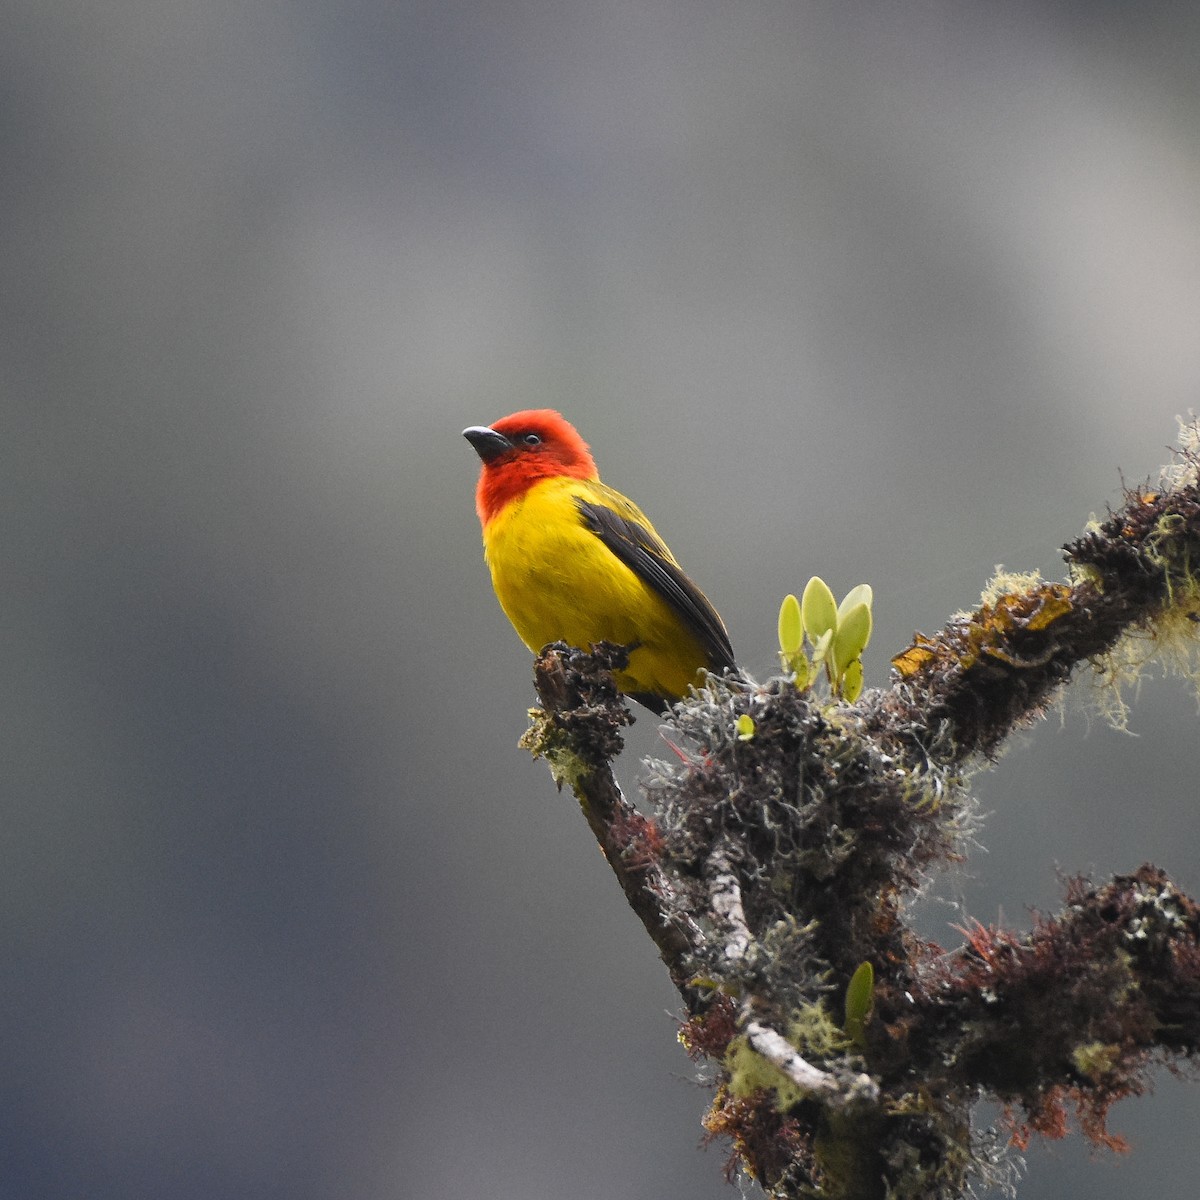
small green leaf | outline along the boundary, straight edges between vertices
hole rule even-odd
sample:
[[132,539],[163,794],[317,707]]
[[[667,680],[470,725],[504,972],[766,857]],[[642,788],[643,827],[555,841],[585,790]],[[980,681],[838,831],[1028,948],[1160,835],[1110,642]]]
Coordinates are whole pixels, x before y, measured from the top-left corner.
[[737,739],[741,741],[747,741],[754,737],[755,731],[755,723],[751,717],[747,714],[740,714],[737,719],[735,725]]
[[859,658],[869,641],[872,630],[871,610],[864,604],[860,603],[850,608],[839,620],[833,643],[833,659],[835,671],[839,676],[854,659]]
[[864,680],[862,659],[856,659],[847,665],[841,679],[841,695],[849,703],[854,703],[862,693]]
[[813,647],[812,660],[812,666],[816,668],[825,662],[834,636],[834,632],[831,628],[817,638]]
[[803,640],[803,629],[800,604],[795,594],[789,594],[784,598],[779,612],[778,625],[778,632],[781,655],[787,660],[793,658],[801,648]]
[[847,987],[845,999],[845,1014],[844,1031],[847,1037],[861,1050],[865,1049],[865,1027],[873,1005],[874,977],[872,963],[868,960],[861,963],[854,973]]
[[826,583],[819,577],[813,576],[804,589],[801,604],[803,625],[810,641],[815,647],[823,635],[836,629],[837,623],[837,607],[833,594]]
[[860,584],[850,590],[838,606],[838,614],[839,622],[845,613],[859,603],[865,604],[870,610],[873,605],[873,590],[869,584]]

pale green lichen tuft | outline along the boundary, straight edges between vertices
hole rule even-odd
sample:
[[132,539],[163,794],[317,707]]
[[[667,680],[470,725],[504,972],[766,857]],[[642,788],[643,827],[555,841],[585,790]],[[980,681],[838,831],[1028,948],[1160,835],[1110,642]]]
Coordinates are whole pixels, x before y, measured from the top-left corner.
[[1200,580],[1192,574],[1173,578],[1168,600],[1151,620],[1123,636],[1107,654],[1093,661],[1094,676],[1093,701],[1101,716],[1117,730],[1129,732],[1130,696],[1136,696],[1141,681],[1148,668],[1157,664],[1165,675],[1183,678],[1193,687],[1200,705]]
[[555,783],[560,790],[564,787],[577,793],[580,785],[593,770],[585,759],[571,749],[571,739],[557,728],[552,718],[541,708],[530,708],[529,713],[531,724],[519,740],[518,745],[529,752],[535,759],[541,759],[547,763]]
[[1098,1081],[1113,1070],[1120,1060],[1122,1051],[1119,1045],[1100,1042],[1093,1042],[1078,1046],[1072,1051],[1072,1060],[1076,1070],[1093,1081]]

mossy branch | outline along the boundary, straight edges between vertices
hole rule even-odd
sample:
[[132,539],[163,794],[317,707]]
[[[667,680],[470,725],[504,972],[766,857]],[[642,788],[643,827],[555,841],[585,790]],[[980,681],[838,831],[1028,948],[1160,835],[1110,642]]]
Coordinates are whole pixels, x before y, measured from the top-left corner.
[[670,714],[679,761],[650,763],[645,786],[654,819],[643,816],[620,795],[609,769],[628,718],[611,682],[620,649],[549,647],[538,659],[535,678],[542,703],[525,741],[577,795],[590,826],[680,991],[688,1016],[680,1035],[690,1054],[715,1064],[716,1097],[704,1126],[732,1143],[731,1170],[744,1170],[775,1198],[958,1200],[973,1176],[992,1183],[1012,1178],[1011,1157],[971,1129],[971,1106],[985,1094],[1008,1105],[1012,1143],[1064,1133],[1067,1107],[1075,1107],[1083,1132],[1097,1144],[1118,1147],[1104,1120],[1113,1101],[1144,1091],[1152,1064],[1190,1060],[1200,1052],[1200,909],[1151,865],[1097,887],[1076,880],[1061,911],[1023,934],[974,926],[951,953],[918,938],[905,920],[906,905],[933,866],[962,857],[978,818],[965,779],[996,754],[1013,731],[1038,717],[1079,666],[1088,664],[1115,690],[1157,649],[1196,680],[1200,614],[1200,432],[1193,422],[1160,487],[1129,490],[1121,507],[1065,548],[1068,582],[1013,575],[996,580],[979,607],[895,656],[892,686],[864,693],[857,703],[819,702],[787,680],[716,679]]
[[704,938],[691,916],[672,902],[672,885],[660,865],[661,841],[657,827],[624,798],[609,766],[623,747],[620,730],[633,722],[613,683],[612,672],[627,664],[625,649],[607,645],[588,655],[557,642],[544,650],[535,663],[535,685],[544,708],[530,710],[531,724],[520,744],[548,762],[558,787],[570,786],[592,831],[635,913],[639,916],[677,987],[685,990],[690,954]]

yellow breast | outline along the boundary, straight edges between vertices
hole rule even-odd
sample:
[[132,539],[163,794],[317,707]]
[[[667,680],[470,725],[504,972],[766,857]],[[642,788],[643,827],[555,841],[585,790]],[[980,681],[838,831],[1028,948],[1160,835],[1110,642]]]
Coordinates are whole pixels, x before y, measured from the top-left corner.
[[534,653],[556,639],[585,649],[602,640],[627,645],[637,643],[626,671],[617,674],[617,686],[624,692],[644,692],[674,698],[684,696],[706,661],[704,650],[666,602],[603,544],[584,523],[574,501],[577,496],[603,504],[603,497],[585,481],[561,477],[541,480],[490,520],[484,532],[485,554],[499,602],[523,641]]

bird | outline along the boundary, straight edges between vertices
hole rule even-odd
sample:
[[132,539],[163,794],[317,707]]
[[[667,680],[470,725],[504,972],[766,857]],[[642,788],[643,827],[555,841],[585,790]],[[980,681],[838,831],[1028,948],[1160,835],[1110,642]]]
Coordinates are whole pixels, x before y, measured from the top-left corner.
[[716,674],[736,670],[729,633],[714,607],[687,575],[637,504],[601,481],[591,451],[575,428],[555,409],[531,409],[513,413],[487,426],[471,426],[462,432],[483,462],[475,495],[486,560],[498,600],[522,641],[535,653],[556,640],[585,650],[603,640],[628,648],[628,665],[613,673],[618,690],[659,715],[703,679],[702,671]]

